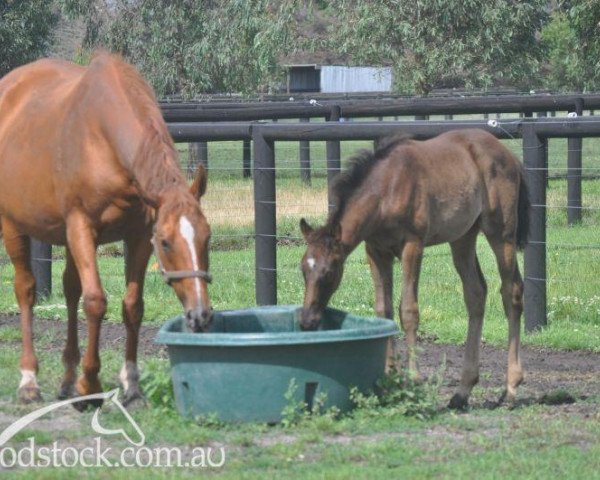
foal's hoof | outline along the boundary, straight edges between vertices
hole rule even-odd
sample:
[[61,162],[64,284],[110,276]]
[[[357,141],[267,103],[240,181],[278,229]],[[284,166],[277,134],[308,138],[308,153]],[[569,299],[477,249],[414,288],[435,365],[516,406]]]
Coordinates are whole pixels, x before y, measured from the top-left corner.
[[28,404],[36,402],[42,402],[42,398],[41,393],[39,387],[35,386],[23,386],[18,389],[17,394],[19,402],[23,404]]
[[505,389],[500,396],[498,400],[498,406],[505,405],[509,408],[514,408],[515,404],[516,398],[515,394],[512,394]]
[[458,394],[455,394],[451,399],[448,405],[448,409],[463,411],[467,410],[468,406],[468,398]]

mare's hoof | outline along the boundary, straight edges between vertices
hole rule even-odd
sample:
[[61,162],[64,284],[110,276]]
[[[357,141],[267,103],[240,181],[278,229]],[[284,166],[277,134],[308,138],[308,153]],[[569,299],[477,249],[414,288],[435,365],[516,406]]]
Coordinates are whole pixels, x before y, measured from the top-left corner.
[[448,405],[448,408],[454,410],[465,411],[468,407],[468,398],[462,396],[458,394],[455,394],[451,399]]
[[126,392],[121,403],[125,407],[129,410],[133,410],[148,407],[148,402],[139,389],[131,389]]
[[60,400],[64,400],[72,398],[77,396],[74,385],[72,382],[68,382],[70,383],[63,383],[61,386],[57,395],[57,399]]
[[[74,401],[72,404],[75,409],[80,412],[84,412],[88,410],[93,409],[100,408],[103,403],[103,399],[86,399],[84,400]],[[76,394],[74,398],[78,398]]]
[[35,386],[23,386],[18,389],[17,394],[19,402],[23,404],[28,404],[36,402],[42,402],[42,398],[41,393],[39,387]]

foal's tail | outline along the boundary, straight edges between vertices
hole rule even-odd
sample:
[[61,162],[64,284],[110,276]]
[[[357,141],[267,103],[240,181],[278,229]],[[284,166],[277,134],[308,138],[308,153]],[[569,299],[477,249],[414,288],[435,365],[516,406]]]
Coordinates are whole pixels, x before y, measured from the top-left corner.
[[528,241],[530,222],[530,215],[531,205],[529,197],[528,189],[525,177],[524,169],[521,171],[518,196],[517,228],[516,237],[517,248],[522,250],[526,245]]

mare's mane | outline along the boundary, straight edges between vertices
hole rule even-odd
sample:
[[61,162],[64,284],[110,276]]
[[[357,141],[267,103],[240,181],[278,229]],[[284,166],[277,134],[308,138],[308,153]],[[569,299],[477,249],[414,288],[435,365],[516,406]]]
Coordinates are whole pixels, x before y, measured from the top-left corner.
[[136,118],[144,129],[143,139],[140,143],[130,168],[144,196],[150,203],[154,203],[151,198],[157,193],[172,187],[185,186],[186,182],[179,165],[177,151],[164,121],[153,90],[134,67],[126,63],[120,56],[109,54],[103,51],[98,51],[90,64],[90,70],[108,65],[112,66],[130,107],[133,111]]

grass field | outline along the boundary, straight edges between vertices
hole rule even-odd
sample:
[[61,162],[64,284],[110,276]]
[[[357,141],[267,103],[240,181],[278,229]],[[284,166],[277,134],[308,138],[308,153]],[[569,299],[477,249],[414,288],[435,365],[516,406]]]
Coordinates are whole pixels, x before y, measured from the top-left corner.
[[[229,478],[438,478],[475,475],[479,478],[600,478],[600,391],[577,396],[577,407],[533,403],[514,410],[476,407],[464,415],[443,411],[451,386],[446,378],[436,385],[434,377],[425,387],[407,386],[413,397],[382,406],[365,399],[353,415],[336,418],[332,413],[288,419],[288,425],[223,425],[207,419],[183,420],[174,412],[168,377],[168,363],[162,350],[143,353],[144,384],[151,405],[132,414],[145,432],[148,445],[190,448],[197,445],[226,446],[228,461],[223,469],[204,469],[199,474]],[[566,180],[559,177],[548,182],[548,327],[539,332],[524,334],[522,342],[535,348],[593,351],[590,358],[600,360],[600,280],[596,274],[600,251],[600,180],[584,180],[584,219],[580,226],[566,227]],[[254,264],[252,180],[241,179],[241,144],[221,142],[209,145],[209,190],[202,204],[214,232],[210,267],[215,279],[209,290],[216,310],[254,305]],[[304,251],[297,222],[302,215],[316,223],[324,221],[326,209],[325,150],[324,142],[312,143],[313,183],[305,187],[298,178],[297,144],[277,143],[278,259],[278,303],[301,303],[304,290],[298,264]],[[420,287],[421,333],[431,342],[458,344],[465,341],[466,319],[459,279],[452,266],[449,247],[443,245],[426,250]],[[19,329],[0,324],[0,429],[32,408],[14,405],[15,390],[18,383]],[[373,288],[362,246],[349,257],[342,284],[330,304],[365,316],[373,314]],[[485,344],[503,347],[506,343],[506,322],[502,311],[496,267],[488,245],[480,237],[478,253],[489,288],[483,336]],[[62,442],[83,447],[90,438],[91,413],[80,415],[70,410],[55,414],[49,422],[20,435],[23,444],[31,433],[40,443]],[[198,469],[67,469],[21,470],[12,473],[39,478],[97,478],[198,476]],[[109,303],[107,323],[120,323],[120,304],[123,291],[123,266],[119,244],[101,248],[100,268]],[[181,308],[170,288],[163,283],[152,261],[148,271],[145,325],[156,326],[180,312]],[[61,375],[59,330],[36,331],[36,345],[42,362],[41,387],[47,401],[52,399]],[[54,248],[53,295],[36,306],[36,317],[52,319],[60,326],[66,316],[60,280],[63,264],[61,249]],[[0,314],[17,314],[12,288],[12,267],[4,260],[0,269]],[[102,350],[104,389],[113,388],[122,362],[122,348],[113,347]],[[584,140],[584,174],[594,177],[600,169],[600,140]],[[565,175],[566,141],[555,140],[550,143],[549,167],[551,175]],[[343,159],[358,148],[369,147],[369,142],[343,142]],[[494,377],[495,389],[501,386],[503,371],[485,371],[482,378]],[[102,414],[106,422],[119,421],[117,412],[108,410]],[[424,415],[404,416],[407,404]],[[520,158],[520,140],[507,142]],[[395,268],[395,296],[399,295],[399,267]],[[496,390],[475,390],[474,395],[489,396]]]

